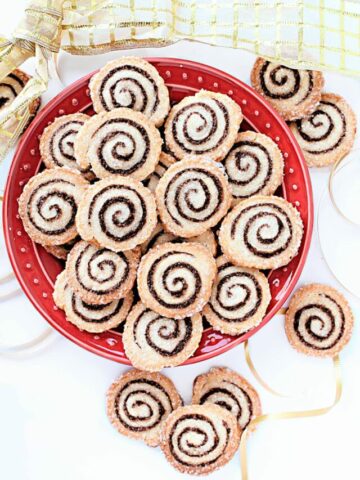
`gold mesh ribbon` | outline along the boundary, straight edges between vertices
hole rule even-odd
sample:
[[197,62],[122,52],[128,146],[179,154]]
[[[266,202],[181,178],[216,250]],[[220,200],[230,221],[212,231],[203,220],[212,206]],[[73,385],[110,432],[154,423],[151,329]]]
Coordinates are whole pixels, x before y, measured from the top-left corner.
[[32,100],[46,90],[48,81],[47,63],[51,52],[58,52],[59,48],[74,54],[92,54],[125,48],[163,46],[181,39],[205,42],[213,45],[243,49],[276,62],[299,68],[327,69],[354,75],[360,75],[360,15],[358,0],[225,0],[221,2],[214,0],[32,0],[14,33],[12,40],[0,39],[0,81],[11,71],[31,56],[36,56],[36,74],[10,106],[2,111],[0,118],[0,159],[17,138],[29,119],[29,106]]
[[303,411],[282,412],[270,414],[264,414],[257,417],[250,422],[242,435],[240,443],[240,452],[242,480],[249,480],[247,457],[247,442],[249,433],[256,426],[266,421],[306,418],[323,415],[327,413],[338,403],[341,398],[342,392],[342,384],[340,370],[340,364],[339,357],[335,356],[333,359],[335,382],[335,393],[334,398],[331,404],[327,406]]

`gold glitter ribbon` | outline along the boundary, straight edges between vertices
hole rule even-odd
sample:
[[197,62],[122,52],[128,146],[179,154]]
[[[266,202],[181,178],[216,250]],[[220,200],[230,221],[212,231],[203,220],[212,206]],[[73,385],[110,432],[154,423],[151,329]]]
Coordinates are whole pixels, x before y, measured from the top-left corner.
[[340,369],[340,363],[339,356],[335,356],[333,359],[335,382],[335,392],[334,399],[330,405],[323,407],[301,411],[295,411],[264,414],[257,417],[252,420],[242,434],[240,442],[240,455],[242,480],[249,480],[247,456],[247,442],[250,431],[256,426],[267,421],[293,419],[306,418],[319,416],[327,414],[338,403],[341,398],[342,392],[342,383]]
[[10,105],[0,113],[0,160],[14,143],[29,121],[31,102],[48,88],[48,61],[52,53],[57,53],[60,48],[72,54],[90,55],[120,49],[151,47],[160,47],[183,39],[202,42],[223,47],[240,48],[261,56],[271,61],[297,68],[327,69],[354,75],[360,75],[360,51],[358,39],[359,12],[355,0],[341,0],[341,8],[335,9],[322,0],[319,4],[303,0],[271,0],[267,1],[253,0],[217,2],[213,0],[197,2],[193,0],[32,0],[11,39],[0,38],[0,81],[27,59],[34,56],[36,60],[35,75]]

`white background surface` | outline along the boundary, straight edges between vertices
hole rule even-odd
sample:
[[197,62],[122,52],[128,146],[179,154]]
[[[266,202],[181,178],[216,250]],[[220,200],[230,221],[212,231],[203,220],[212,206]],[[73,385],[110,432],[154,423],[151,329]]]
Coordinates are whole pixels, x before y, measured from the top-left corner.
[[[175,471],[168,465],[159,449],[152,449],[118,434],[108,422],[105,412],[105,392],[112,381],[127,368],[89,353],[54,332],[52,341],[36,354],[18,359],[0,358],[0,477],[6,480],[88,480],[129,478],[154,480],[190,478]],[[341,403],[328,415],[319,418],[270,422],[259,427],[249,441],[250,480],[358,479],[358,434],[360,427],[359,405],[360,397],[360,333],[357,323],[352,340],[341,356],[344,391]],[[257,368],[273,387],[294,397],[283,399],[268,394],[252,377],[244,360],[243,347],[239,346],[226,354],[199,364],[164,371],[175,383],[186,403],[190,400],[192,381],[197,374],[204,372],[212,365],[223,365],[231,367],[249,379],[260,392],[264,412],[311,408],[331,403],[333,395],[333,373],[331,361],[308,358],[291,349],[284,334],[282,317],[277,316],[249,342]],[[249,74],[254,58],[247,53],[182,42],[166,48],[131,51],[135,55],[180,57],[209,64],[232,74],[249,84]],[[0,305],[0,342],[11,333],[16,340],[29,333],[40,332],[46,324],[22,294]],[[68,84],[123,53],[113,53],[108,55],[80,58],[62,54],[59,65],[64,85]],[[317,235],[315,230],[309,256],[299,284],[310,282],[325,282],[341,289],[331,274],[321,256]],[[342,94],[360,117],[359,84],[357,80],[326,73],[326,90]],[[10,34],[25,0],[7,3],[6,17],[0,20],[2,33]],[[329,170],[311,171],[316,209],[326,184]],[[226,467],[208,477],[212,479],[240,479],[239,457],[237,455]],[[10,269],[1,239],[0,246],[0,277]],[[43,105],[62,87],[54,81],[43,99]],[[360,312],[360,302],[343,290],[350,302],[357,318]],[[0,187],[4,184],[10,158],[0,168]]]

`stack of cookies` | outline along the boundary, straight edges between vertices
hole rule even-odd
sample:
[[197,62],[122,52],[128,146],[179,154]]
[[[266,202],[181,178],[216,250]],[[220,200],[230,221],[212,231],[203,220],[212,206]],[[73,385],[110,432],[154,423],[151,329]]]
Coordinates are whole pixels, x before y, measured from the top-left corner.
[[356,132],[356,116],[348,103],[340,96],[335,93],[323,93],[324,81],[322,73],[318,71],[293,69],[285,66],[272,63],[262,58],[257,58],[251,73],[251,84],[259,93],[265,97],[289,125],[303,152],[307,165],[314,167],[321,167],[336,163],[349,153],[352,147]]
[[250,131],[240,132],[242,110],[229,96],[203,90],[170,107],[169,92],[162,78],[151,64],[141,58],[125,57],[109,63],[91,78],[89,88],[96,115],[89,117],[81,113],[61,116],[45,129],[40,141],[40,150],[46,169],[31,179],[25,187],[19,201],[19,212],[28,235],[55,256],[66,260],[65,268],[56,281],[54,295],[56,305],[65,311],[67,320],[83,330],[99,333],[123,325],[123,343],[127,355],[136,368],[152,372],[183,363],[196,351],[201,339],[205,320],[216,330],[231,335],[240,335],[256,327],[265,316],[271,297],[266,275],[262,271],[285,265],[298,253],[304,231],[299,213],[290,203],[274,194],[283,181],[284,163],[281,151],[268,136]]

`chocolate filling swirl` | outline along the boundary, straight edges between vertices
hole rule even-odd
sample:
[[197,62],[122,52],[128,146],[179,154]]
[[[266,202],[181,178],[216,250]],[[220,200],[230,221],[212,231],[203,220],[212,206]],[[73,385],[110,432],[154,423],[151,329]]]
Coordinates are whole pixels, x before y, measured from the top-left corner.
[[158,86],[150,74],[145,70],[140,67],[132,65],[121,65],[109,71],[102,81],[99,89],[100,101],[105,110],[109,111],[115,108],[125,107],[139,111],[149,116],[156,111],[159,103],[159,97]]
[[299,120],[294,123],[303,143],[301,146],[304,151],[314,154],[326,154],[339,147],[346,134],[347,125],[345,116],[338,106],[333,103],[326,101],[321,101],[316,110],[309,117]]
[[296,104],[299,104],[309,96],[313,88],[313,72],[308,70],[301,71],[280,65],[276,65],[266,61],[263,65],[259,73],[261,88],[265,95],[271,99],[280,100],[287,100],[292,98],[296,98]]
[[172,134],[174,142],[187,153],[200,154],[214,150],[224,141],[228,134],[229,128],[229,113],[227,108],[223,103],[216,99],[209,99],[206,101],[197,101],[183,107],[176,114],[172,122]]
[[125,384],[119,391],[115,399],[115,412],[118,419],[125,428],[131,431],[138,432],[145,432],[150,430],[156,428],[173,409],[172,401],[167,391],[158,382],[144,378],[132,380]]
[[100,190],[93,198],[90,203],[88,221],[89,225],[93,225],[94,221],[100,226],[102,233],[111,239],[119,242],[123,242],[133,238],[143,229],[146,222],[147,214],[147,207],[145,202],[140,193],[130,186],[122,185],[108,185]]
[[74,226],[77,207],[75,196],[76,186],[67,180],[61,179],[54,179],[42,183],[36,187],[30,196],[27,206],[27,215],[30,221],[35,228],[42,233],[51,236],[59,235],[65,232]]
[[230,434],[230,429],[225,421],[216,426],[212,418],[202,414],[196,413],[192,414],[185,414],[179,417],[172,427],[170,434],[170,442],[169,447],[172,455],[177,462],[183,466],[192,467],[192,466],[203,467],[210,465],[218,461],[224,453],[229,442]]
[[191,264],[193,255],[189,253],[174,250],[173,252],[169,252],[162,255],[155,260],[151,266],[147,275],[147,284],[150,293],[157,302],[164,307],[174,309],[182,309],[188,307],[197,301],[202,284],[201,276],[195,267]]
[[124,300],[123,298],[110,302],[106,304],[90,304],[84,301],[75,293],[71,291],[71,307],[75,315],[82,320],[86,322],[99,324],[104,323],[110,320],[117,315],[122,307]]
[[234,219],[231,226],[230,233],[232,241],[239,235],[247,249],[254,255],[263,258],[270,258],[279,255],[287,249],[291,241],[293,231],[291,221],[286,211],[279,206],[271,203],[263,203],[256,205],[252,205],[243,209],[239,213]]
[[24,83],[21,78],[11,72],[8,76],[3,79],[0,83],[0,109],[7,107],[14,100],[24,87]]
[[253,415],[253,407],[251,399],[247,392],[234,383],[226,380],[219,380],[219,387],[212,387],[202,393],[199,402],[200,404],[209,403],[215,404],[229,411],[234,415],[235,415],[241,428],[244,430],[249,423]]
[[149,347],[161,356],[170,357],[177,355],[183,350],[188,343],[192,334],[192,322],[191,318],[187,318],[179,320],[164,317],[154,312],[149,309],[145,309],[137,318],[133,326],[133,333],[134,341],[140,349]]
[[213,291],[209,306],[220,319],[227,322],[243,322],[255,315],[262,301],[263,294],[259,283],[253,274],[241,270],[229,263],[225,263],[218,268],[219,281]]
[[114,118],[103,122],[101,126],[95,131],[92,137],[88,152],[88,157],[96,159],[104,170],[113,174],[126,175],[133,173],[143,166],[147,160],[150,149],[150,139],[148,133],[144,127],[136,121],[125,118]]
[[169,182],[164,193],[165,201],[165,205],[169,214],[175,223],[180,226],[185,222],[191,222],[198,223],[206,221],[215,215],[224,201],[224,191],[222,185],[217,177],[207,170],[200,168],[188,168],[178,172]]
[[273,161],[268,151],[264,146],[257,142],[247,141],[242,141],[235,144],[224,162],[225,167],[229,182],[232,188],[232,193],[235,198],[244,198],[255,194],[261,191],[267,184],[272,174],[273,168]]
[[116,253],[106,249],[96,249],[90,245],[86,245],[81,251],[76,260],[75,267],[75,272],[76,278],[79,283],[86,291],[91,292],[100,297],[105,294],[113,292],[121,287],[128,277],[130,269],[129,262],[126,256],[123,252]]
[[58,129],[51,135],[49,150],[51,158],[55,165],[60,166],[76,166],[76,160],[74,156],[74,144],[75,138],[80,128],[85,122],[72,120],[64,124],[60,125]]
[[309,304],[302,307],[297,310],[294,317],[294,329],[299,340],[307,346],[319,350],[326,350],[335,346],[340,340],[344,334],[345,316],[342,307],[330,296],[326,294],[319,294],[319,302]]

